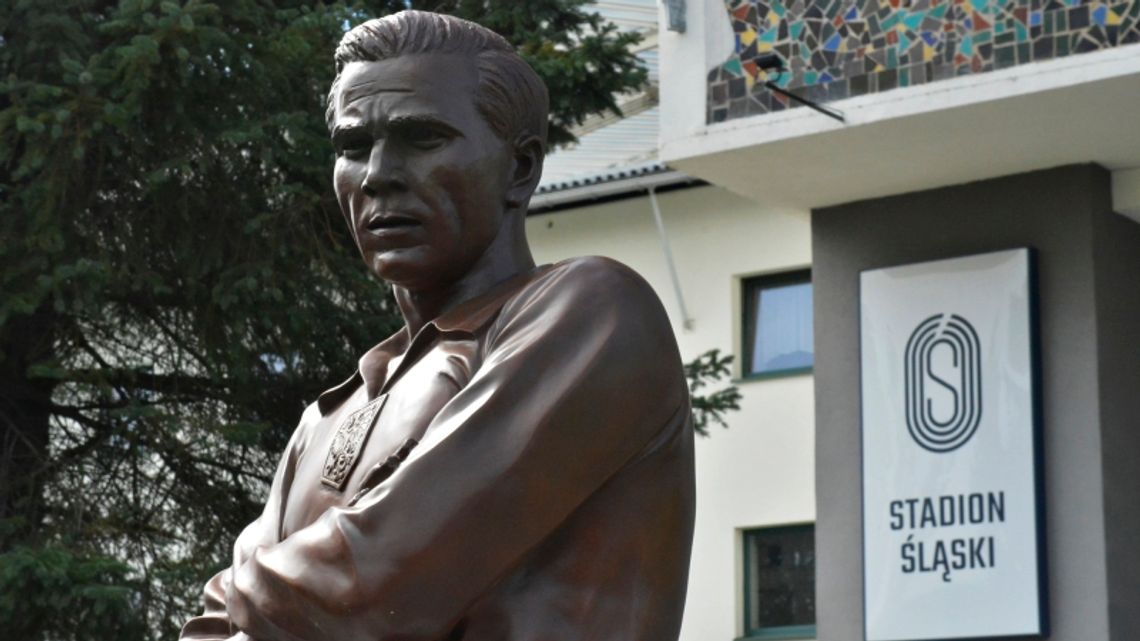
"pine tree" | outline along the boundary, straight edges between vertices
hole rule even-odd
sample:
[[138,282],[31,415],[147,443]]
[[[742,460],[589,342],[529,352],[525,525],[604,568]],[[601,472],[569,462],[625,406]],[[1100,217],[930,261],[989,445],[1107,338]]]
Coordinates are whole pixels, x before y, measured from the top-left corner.
[[637,36],[617,32],[579,0],[390,2],[71,0],[9,0],[0,12],[0,626],[8,639],[170,639],[187,614],[198,610],[201,583],[224,563],[237,532],[256,515],[276,460],[307,401],[354,369],[357,357],[401,322],[385,291],[363,270],[331,191],[333,155],[323,117],[325,96],[333,75],[331,53],[347,26],[409,6],[447,12],[475,20],[505,35],[548,83],[552,100],[552,144],[573,140],[569,129],[590,114],[614,108],[613,94],[642,85],[646,74],[629,51]]

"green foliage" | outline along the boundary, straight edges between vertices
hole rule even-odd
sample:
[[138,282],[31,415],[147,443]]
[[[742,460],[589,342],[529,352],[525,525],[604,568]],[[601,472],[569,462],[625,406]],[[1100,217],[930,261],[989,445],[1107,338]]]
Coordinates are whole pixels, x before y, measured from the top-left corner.
[[[333,196],[330,181],[333,156],[323,118],[333,48],[347,26],[406,6],[401,1],[343,2],[236,0],[11,0],[0,4],[0,551],[0,629],[19,639],[171,638],[188,613],[198,610],[201,584],[225,559],[238,531],[255,516],[273,467],[306,402],[353,370],[357,356],[400,325],[392,302],[362,268]],[[578,0],[447,0],[409,4],[468,16],[505,34],[549,83],[552,100],[552,143],[571,140],[568,128],[594,112],[615,108],[612,94],[639,86],[646,78],[627,48],[637,37],[617,33]]]
[[476,21],[502,34],[511,34],[508,38],[543,79],[550,92],[551,116],[550,144],[557,145],[574,141],[569,129],[583,122],[587,116],[606,110],[621,114],[614,95],[641,86],[647,81],[645,70],[634,63],[629,47],[640,41],[640,35],[632,32],[619,33],[615,25],[604,22],[597,13],[587,14],[580,11],[581,0],[535,0],[489,3],[482,0],[444,0],[435,2],[415,3]]
[[101,555],[80,555],[54,544],[42,547],[18,547],[0,554],[0,627],[9,639],[50,638],[91,638],[94,630],[100,638],[128,641],[145,638],[145,628],[137,614],[142,594],[136,582],[129,579],[130,569],[120,561]]
[[730,411],[739,410],[740,392],[735,386],[731,385],[712,392],[702,394],[698,392],[731,375],[731,367],[734,357],[730,355],[721,355],[718,349],[713,349],[699,356],[691,362],[685,364],[685,375],[689,382],[694,418],[694,427],[697,433],[703,436],[708,436],[708,426],[712,421],[727,429],[724,415]]

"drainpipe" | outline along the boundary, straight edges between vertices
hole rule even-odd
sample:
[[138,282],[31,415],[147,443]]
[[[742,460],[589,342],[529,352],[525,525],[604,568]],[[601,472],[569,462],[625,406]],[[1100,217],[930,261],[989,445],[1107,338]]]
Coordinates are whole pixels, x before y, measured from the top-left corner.
[[685,330],[692,330],[695,321],[690,317],[686,307],[666,230],[664,225],[655,191],[655,187],[651,186],[647,190],[661,242],[663,252],[682,317],[682,323]]

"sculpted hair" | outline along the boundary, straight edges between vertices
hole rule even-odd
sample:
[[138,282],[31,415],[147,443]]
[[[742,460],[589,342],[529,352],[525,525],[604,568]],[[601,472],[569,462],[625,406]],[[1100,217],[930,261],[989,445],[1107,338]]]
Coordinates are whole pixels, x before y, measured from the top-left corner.
[[428,53],[455,54],[472,58],[479,74],[476,107],[493,131],[508,143],[514,143],[520,134],[536,135],[546,148],[549,101],[547,88],[532,68],[520,57],[506,40],[492,31],[475,23],[448,15],[408,10],[360,24],[346,33],[340,42],[335,52],[336,76],[330,90],[326,118],[331,127],[334,111],[334,100],[342,70],[350,62],[373,62],[411,54]]

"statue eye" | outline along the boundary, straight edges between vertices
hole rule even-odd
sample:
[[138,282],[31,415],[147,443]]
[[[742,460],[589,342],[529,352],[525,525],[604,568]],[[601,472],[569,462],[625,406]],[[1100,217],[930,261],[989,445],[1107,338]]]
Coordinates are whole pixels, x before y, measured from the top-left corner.
[[400,137],[410,145],[417,148],[426,150],[436,148],[444,144],[450,137],[444,132],[425,124],[414,124],[403,128],[400,132]]
[[372,145],[371,139],[366,136],[357,134],[349,136],[340,142],[339,149],[340,153],[345,157],[353,159],[359,159],[365,157],[370,153]]

